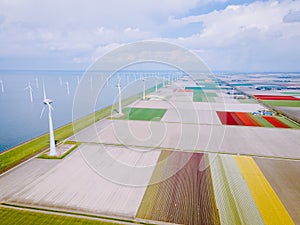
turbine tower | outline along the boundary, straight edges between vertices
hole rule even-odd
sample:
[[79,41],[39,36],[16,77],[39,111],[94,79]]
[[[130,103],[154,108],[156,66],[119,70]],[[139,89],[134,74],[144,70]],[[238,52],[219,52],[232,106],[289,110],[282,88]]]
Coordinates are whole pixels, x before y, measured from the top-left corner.
[[37,77],[34,79],[36,83],[36,87],[38,90],[39,87],[38,78]]
[[29,90],[30,102],[32,103],[33,102],[33,98],[32,91],[33,90],[31,86],[30,82],[28,82],[28,86],[23,90],[27,90],[28,89]]
[[156,93],[158,90],[158,85],[157,76],[155,82],[156,80]]
[[[46,93],[44,83],[43,85],[43,90],[44,98],[43,102],[45,106],[48,106],[48,111],[49,125],[50,143],[50,151],[49,155],[51,156],[55,156],[57,155],[56,150],[54,135],[53,125],[52,118],[52,110],[54,110],[51,104],[54,101],[46,97]],[[42,111],[41,115],[41,117],[44,111],[45,107],[44,107]]]
[[119,109],[119,114],[122,114],[122,108],[121,99],[122,101],[121,94],[121,87],[120,80],[119,80],[117,85],[115,86],[118,88],[118,92],[119,102],[118,101]]
[[67,92],[68,96],[70,93],[69,84],[68,80],[65,84],[66,84]]
[[60,76],[59,79],[60,86],[62,86],[63,82],[62,83],[62,78]]
[[4,87],[3,80],[0,80],[1,88],[1,92],[4,93]]
[[145,79],[144,78],[142,79],[143,83],[143,100],[145,100],[145,91],[146,93],[145,88],[146,90],[145,83]]

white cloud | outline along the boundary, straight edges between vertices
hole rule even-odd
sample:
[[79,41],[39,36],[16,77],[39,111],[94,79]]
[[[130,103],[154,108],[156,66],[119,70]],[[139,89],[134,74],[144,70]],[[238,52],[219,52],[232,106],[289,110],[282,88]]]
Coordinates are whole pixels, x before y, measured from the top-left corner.
[[[48,0],[0,0],[0,57],[4,58],[17,56],[29,58],[34,57],[55,59],[72,63],[85,65],[91,62],[111,49],[123,44],[148,39],[161,39],[173,42],[193,50],[213,68],[266,70],[275,69],[300,69],[300,25],[299,21],[300,1],[285,0],[281,1],[260,1],[242,5],[229,5],[228,0],[154,0],[150,1],[130,0],[113,0],[109,1],[99,0],[66,0],[62,1]],[[187,16],[190,10],[212,3],[228,4],[225,9],[195,16]]]
[[215,11],[205,15],[193,16],[177,19],[173,19],[171,23],[188,24],[198,22],[203,22],[204,29],[199,33],[189,37],[177,39],[176,42],[181,44],[189,48],[201,50],[206,53],[203,56],[213,68],[230,68],[241,69],[250,68],[254,70],[274,69],[277,70],[281,69],[285,70],[289,69],[300,69],[299,64],[288,63],[300,58],[300,23],[284,23],[283,18],[292,10],[300,10],[300,1],[284,1],[280,2],[274,1],[267,2],[255,2],[251,4],[229,6],[223,10]]

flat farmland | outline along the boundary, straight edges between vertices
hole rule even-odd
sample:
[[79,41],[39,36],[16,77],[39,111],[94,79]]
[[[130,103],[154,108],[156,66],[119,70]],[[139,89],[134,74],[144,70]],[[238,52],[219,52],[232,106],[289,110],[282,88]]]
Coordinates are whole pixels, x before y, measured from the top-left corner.
[[[152,147],[165,148],[174,148],[180,150],[192,150],[212,152],[221,152],[225,153],[253,155],[276,157],[293,158],[300,158],[300,154],[296,147],[300,145],[300,130],[296,129],[273,129],[261,127],[234,126],[230,126],[195,124],[187,124],[169,123],[161,121],[136,121],[114,120],[97,134],[94,139],[88,140],[91,142],[145,147],[154,148]],[[93,135],[93,130],[86,129],[87,134],[82,136],[89,136],[89,132]],[[84,138],[77,137],[79,142],[85,142]]]
[[255,202],[261,214],[263,220],[265,224],[294,224],[288,212],[267,180],[264,175],[255,162],[253,158],[249,157],[241,156],[234,156],[237,163],[241,173],[247,184]]
[[169,109],[166,113],[162,119],[162,121],[167,122],[183,123],[202,124],[221,124],[215,112],[216,111],[204,110],[198,110],[174,109]]
[[[157,151],[148,152],[144,151],[130,151],[120,147],[118,148],[107,147],[105,150],[99,149],[97,145],[83,145],[80,150],[72,153],[70,157],[63,159],[64,162],[59,164],[17,192],[5,200],[11,202],[25,204],[32,204],[43,207],[50,207],[59,208],[67,210],[77,210],[89,213],[99,213],[105,215],[132,218],[135,216],[147,186],[135,187],[123,185],[129,178],[135,181],[148,184],[151,177],[154,166],[161,152]],[[126,172],[121,170],[123,179],[123,183],[115,183],[110,181],[109,177],[105,177],[101,172],[105,173],[105,168],[112,170],[120,170],[119,165],[125,165],[142,166],[149,168],[141,174],[131,169]],[[105,160],[105,153],[113,159],[115,163],[108,166],[108,160]],[[87,150],[87,154],[81,153]]]
[[167,161],[163,166],[155,170],[151,178],[155,180],[159,177],[162,176],[181,162],[183,158],[190,157],[186,164],[172,176],[156,184],[149,185],[144,196],[137,214],[139,218],[161,221],[179,224],[220,224],[218,212],[216,207],[212,184],[209,167],[203,170],[198,169],[202,160],[206,160],[203,154],[199,153],[169,152],[162,152],[160,159],[160,161],[164,160],[171,154],[173,155],[172,159]]
[[297,178],[300,177],[300,172],[299,168],[300,164],[300,161],[286,160],[279,160],[274,159],[274,160],[263,158],[254,158],[257,164],[276,193],[289,213],[295,223],[296,224],[300,224],[300,217],[299,213],[300,203],[300,180]]

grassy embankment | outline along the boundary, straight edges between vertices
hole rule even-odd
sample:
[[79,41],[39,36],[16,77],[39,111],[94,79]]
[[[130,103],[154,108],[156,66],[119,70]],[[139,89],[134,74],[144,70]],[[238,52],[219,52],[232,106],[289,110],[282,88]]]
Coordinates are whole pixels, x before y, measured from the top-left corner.
[[0,210],[1,223],[2,225],[25,224],[51,224],[53,225],[60,224],[85,225],[107,225],[118,224],[116,223],[106,222],[98,220],[92,219],[86,219],[82,218],[59,215],[39,212],[33,211],[20,210],[16,209],[8,208],[1,207]]
[[[40,136],[34,139],[19,145],[4,152],[0,154],[0,174],[9,169],[28,159],[37,154],[47,149],[49,145],[49,133]],[[74,134],[73,125],[76,127],[76,131],[79,131],[87,127],[109,115],[113,109],[117,107],[117,103],[116,105],[109,106],[87,116],[78,120],[61,127],[55,130],[55,138],[59,143]],[[122,101],[122,105],[126,105],[136,100],[141,97],[141,93],[139,93]],[[154,86],[146,91],[146,95],[156,90]],[[159,87],[163,86],[160,83]]]

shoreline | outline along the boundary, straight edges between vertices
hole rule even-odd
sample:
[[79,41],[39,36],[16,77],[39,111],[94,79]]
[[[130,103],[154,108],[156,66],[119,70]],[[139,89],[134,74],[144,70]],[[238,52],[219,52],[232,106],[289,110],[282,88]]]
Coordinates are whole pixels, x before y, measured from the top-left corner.
[[[49,132],[46,133],[22,143],[15,146],[0,153],[0,175],[20,164],[39,154],[49,148]],[[112,111],[113,109],[117,107],[118,101],[117,103],[110,105],[83,117],[75,121],[66,124],[54,130],[54,134],[58,144],[69,137],[74,135],[73,124],[76,124],[77,132],[108,116]],[[129,104],[138,99],[142,96],[142,92],[138,93],[121,101],[124,107]],[[155,85],[146,90],[146,95],[154,91],[155,91]],[[162,88],[161,83],[157,87]]]

